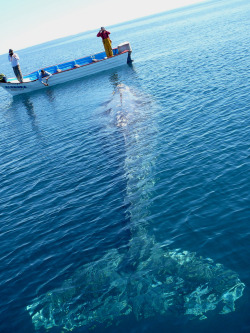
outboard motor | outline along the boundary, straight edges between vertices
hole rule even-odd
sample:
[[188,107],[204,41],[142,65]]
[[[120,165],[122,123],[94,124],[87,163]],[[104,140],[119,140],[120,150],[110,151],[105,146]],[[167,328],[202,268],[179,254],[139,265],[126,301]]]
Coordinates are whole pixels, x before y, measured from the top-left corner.
[[131,63],[133,60],[131,58],[132,49],[129,42],[123,42],[125,43],[120,43],[122,44],[118,45],[118,52],[119,54],[125,51],[128,51],[128,56],[127,63]]

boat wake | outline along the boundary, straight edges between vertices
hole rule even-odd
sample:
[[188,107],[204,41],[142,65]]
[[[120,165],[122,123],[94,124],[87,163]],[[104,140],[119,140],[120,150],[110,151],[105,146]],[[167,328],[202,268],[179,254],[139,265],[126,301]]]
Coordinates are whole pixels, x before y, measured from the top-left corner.
[[[157,128],[149,111],[152,107],[146,98],[139,97],[124,85],[118,85],[112,99],[107,105],[108,115],[110,122],[107,126],[115,125],[123,137],[125,153],[124,172],[127,180],[126,199],[129,207],[127,212],[130,222],[131,237],[127,251],[122,253],[116,249],[112,249],[98,261],[88,263],[76,271],[71,278],[65,281],[61,287],[37,298],[27,308],[36,329],[44,328],[49,329],[56,326],[69,330],[82,326],[93,328],[96,324],[109,325],[118,324],[126,316],[133,316],[139,320],[157,315],[166,315],[173,312],[180,315],[186,315],[192,318],[206,319],[207,311],[216,310],[221,314],[227,314],[235,310],[235,301],[242,296],[245,285],[240,280],[238,274],[230,270],[208,258],[202,258],[191,252],[179,249],[171,249],[167,247],[162,247],[149,232],[148,228],[150,204],[155,181],[153,175],[155,160],[153,152],[156,144],[157,134]],[[145,145],[144,137],[148,137]]]

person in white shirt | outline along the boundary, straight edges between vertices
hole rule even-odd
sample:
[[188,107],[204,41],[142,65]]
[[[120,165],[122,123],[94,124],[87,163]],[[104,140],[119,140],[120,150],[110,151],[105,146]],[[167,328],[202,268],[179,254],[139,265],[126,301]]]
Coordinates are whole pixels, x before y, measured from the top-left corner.
[[11,63],[14,73],[20,83],[23,83],[23,78],[19,63],[19,58],[17,54],[12,51],[14,50],[10,49],[9,48],[9,53],[8,58]]
[[[48,86],[48,80],[52,75],[52,74],[42,69],[40,73],[39,74],[38,78],[40,82],[46,86]],[[46,81],[47,82],[43,82],[43,77]]]

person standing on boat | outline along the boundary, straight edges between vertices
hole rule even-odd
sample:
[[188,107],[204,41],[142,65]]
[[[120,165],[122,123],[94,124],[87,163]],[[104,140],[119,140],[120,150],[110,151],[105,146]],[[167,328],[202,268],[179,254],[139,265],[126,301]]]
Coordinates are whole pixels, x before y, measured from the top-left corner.
[[14,50],[10,49],[9,48],[9,53],[8,58],[11,63],[14,73],[20,83],[23,83],[23,78],[19,63],[19,58],[17,54],[12,51]]
[[112,46],[111,44],[112,42],[109,37],[110,33],[109,31],[108,31],[103,27],[100,28],[102,29],[98,32],[97,37],[101,37],[102,39],[105,50],[107,57],[112,57],[113,55]]

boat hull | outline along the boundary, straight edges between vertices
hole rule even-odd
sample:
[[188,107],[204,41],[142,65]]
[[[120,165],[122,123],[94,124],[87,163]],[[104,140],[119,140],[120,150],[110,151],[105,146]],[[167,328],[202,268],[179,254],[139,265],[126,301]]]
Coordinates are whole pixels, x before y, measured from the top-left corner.
[[[63,83],[82,78],[105,71],[128,63],[130,59],[130,51],[126,51],[109,58],[105,59],[95,62],[90,63],[86,65],[76,68],[74,68],[64,71],[58,73],[54,73],[49,79],[49,86],[54,86]],[[24,83],[1,83],[0,86],[13,96],[16,95],[28,93],[38,90],[44,89],[48,89],[48,87],[43,85],[38,79],[33,81],[27,80],[24,79]]]

